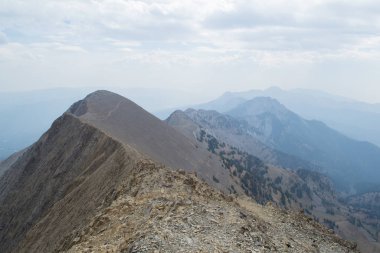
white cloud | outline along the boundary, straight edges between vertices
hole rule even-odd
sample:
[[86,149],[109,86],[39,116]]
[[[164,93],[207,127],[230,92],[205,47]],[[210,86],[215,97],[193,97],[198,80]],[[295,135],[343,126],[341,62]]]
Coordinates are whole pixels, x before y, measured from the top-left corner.
[[[332,50],[354,44],[360,38],[370,37],[379,31],[380,20],[375,10],[380,8],[376,2],[368,1],[359,4],[352,4],[339,1],[300,1],[296,0],[282,1],[176,1],[131,1],[119,0],[75,1],[39,0],[38,3],[18,0],[12,0],[0,4],[2,11],[0,29],[8,31],[12,40],[19,43],[42,42],[54,42],[66,44],[76,44],[83,48],[90,47],[114,47],[117,40],[119,44],[132,42],[145,50],[162,50],[167,43],[187,43],[189,50],[194,49],[199,43],[228,50],[232,48],[238,50],[247,49],[276,51],[280,50],[313,51]],[[102,38],[109,38],[109,43]]]
[[[62,82],[82,83],[89,85],[102,82],[129,83],[149,85],[153,82],[160,83],[174,83],[169,80],[194,79],[203,89],[210,81],[224,83],[240,78],[242,87],[251,81],[258,81],[272,85],[273,77],[268,77],[269,70],[278,71],[278,68],[304,70],[303,79],[296,79],[294,83],[300,85],[304,82],[315,82],[307,79],[307,73],[314,68],[321,68],[336,63],[359,61],[363,64],[378,64],[380,53],[380,3],[374,0],[349,2],[341,0],[289,0],[285,1],[271,0],[264,1],[258,0],[184,0],[180,1],[170,0],[151,1],[147,0],[37,0],[33,1],[14,0],[0,2],[0,64],[0,84],[11,82],[13,77],[22,86],[22,81],[48,84],[57,83],[56,77],[51,74],[49,78],[33,80],[33,69],[37,73],[44,71],[57,74]],[[25,80],[20,77],[19,73],[24,67],[29,75],[25,75]],[[13,73],[9,66],[22,66]],[[62,77],[57,69],[67,69]],[[147,70],[154,74],[150,77],[145,74]],[[324,82],[323,77],[318,77],[320,82]],[[218,73],[211,75],[205,71]],[[362,67],[362,76],[366,74]],[[107,78],[113,77],[107,82]]]

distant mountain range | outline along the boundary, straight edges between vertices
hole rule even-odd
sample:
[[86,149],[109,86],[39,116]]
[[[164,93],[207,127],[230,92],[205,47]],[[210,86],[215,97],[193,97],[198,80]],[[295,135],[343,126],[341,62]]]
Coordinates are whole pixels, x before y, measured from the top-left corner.
[[[366,192],[380,189],[380,148],[370,143],[351,139],[331,128],[319,121],[304,119],[289,110],[273,98],[265,97],[258,97],[241,103],[241,101],[233,108],[224,107],[228,111],[224,114],[213,111],[188,109],[185,114],[198,124],[205,128],[212,129],[212,133],[220,139],[244,150],[258,157],[267,163],[290,168],[302,168],[320,171],[329,174],[339,189],[349,192]],[[176,120],[179,121],[180,110],[168,118],[172,125],[177,124],[171,119],[177,114]]]
[[380,131],[378,131],[380,124],[380,104],[371,104],[357,101],[319,91],[301,89],[285,90],[275,87],[264,90],[254,90],[243,92],[228,92],[216,99],[207,103],[191,107],[196,109],[215,110],[224,113],[243,103],[256,97],[271,97],[275,99],[292,111],[296,113],[305,119],[322,121],[329,126],[350,137],[359,140],[368,141],[380,146]]
[[[378,178],[380,178],[380,148],[370,143],[351,139],[330,128],[320,121],[312,120],[305,120],[289,110],[272,98],[258,97],[243,103],[228,112],[228,114],[240,119],[246,120],[255,130],[250,133],[256,138],[270,147],[295,156],[322,167],[331,177],[339,188],[343,189],[349,186],[353,187],[356,191],[361,192],[368,190],[380,190],[380,186]],[[364,189],[362,188],[370,185],[374,185],[375,189]]]

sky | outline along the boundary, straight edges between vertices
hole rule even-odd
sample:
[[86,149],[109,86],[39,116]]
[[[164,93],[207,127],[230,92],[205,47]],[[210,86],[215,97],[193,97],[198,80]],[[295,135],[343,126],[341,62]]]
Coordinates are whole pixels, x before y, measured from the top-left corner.
[[119,0],[0,0],[0,91],[16,91],[62,87],[98,87],[106,89],[114,87],[176,90],[199,97],[214,97],[228,91],[239,91],[277,86],[286,89],[299,88],[316,89],[373,103],[380,103],[380,1],[294,0],[280,1],[266,0],[238,1],[220,0],[195,1],[181,0],[141,1]]

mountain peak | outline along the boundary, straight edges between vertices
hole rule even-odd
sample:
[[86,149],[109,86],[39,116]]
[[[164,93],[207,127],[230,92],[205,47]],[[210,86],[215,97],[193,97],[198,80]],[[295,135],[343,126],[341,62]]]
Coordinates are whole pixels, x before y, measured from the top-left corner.
[[266,89],[265,90],[265,91],[270,92],[284,92],[284,90],[277,86],[272,86]]
[[[176,121],[174,122],[179,122],[185,120],[189,120],[189,117],[186,112],[189,110],[191,109],[187,109],[185,113],[184,111],[180,110],[177,110],[172,113],[165,121],[167,122]],[[191,110],[193,110],[192,108]]]
[[106,90],[97,90],[87,95],[84,99],[84,100],[88,101],[99,100],[97,101],[108,100],[119,101],[126,100],[130,101],[128,99],[116,93]]
[[69,108],[68,112],[78,117],[83,117],[86,113],[86,117],[89,117],[91,114],[92,119],[97,118],[103,118],[111,113],[119,107],[123,103],[128,104],[128,107],[133,107],[137,109],[138,108],[142,110],[139,106],[126,98],[115,93],[105,90],[98,90],[93,92],[88,95],[83,99],[75,103]]
[[263,103],[270,104],[276,106],[280,106],[285,107],[277,100],[271,97],[267,96],[259,96],[247,101],[247,103]]
[[294,114],[290,111],[283,105],[277,101],[277,100],[270,97],[256,97],[246,102],[241,104],[230,111],[229,114],[234,115],[245,116],[249,115],[253,116],[258,115],[265,113],[269,113],[274,115],[279,118],[281,118],[293,115]]
[[[123,144],[130,146],[139,152],[156,161],[173,168],[179,168],[191,171],[198,171],[201,175],[205,175],[206,181],[212,182],[212,170],[216,175],[223,166],[217,157],[209,157],[209,152],[205,149],[199,149],[194,141],[185,136],[166,123],[160,120],[130,100],[114,93],[107,91],[101,90],[92,93],[71,106],[67,113],[73,115],[81,121],[87,124],[91,125],[105,133],[109,136]],[[229,175],[224,172],[220,177],[220,187],[224,190],[224,185],[230,185]],[[181,112],[177,111],[177,116],[180,116]]]

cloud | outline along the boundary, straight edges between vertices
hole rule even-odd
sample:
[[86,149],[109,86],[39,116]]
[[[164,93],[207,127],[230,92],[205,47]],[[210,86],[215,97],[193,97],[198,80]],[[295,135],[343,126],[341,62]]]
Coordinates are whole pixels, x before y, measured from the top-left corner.
[[[303,59],[308,62],[328,61],[332,58],[367,58],[377,59],[380,49],[379,44],[374,43],[379,34],[380,26],[380,19],[376,10],[380,9],[380,4],[375,1],[367,1],[351,3],[340,1],[311,1],[303,2],[289,0],[291,1],[240,1],[231,9],[224,11],[217,11],[207,17],[202,24],[214,36],[213,40],[218,47],[222,47],[250,52],[261,52],[261,55],[266,55],[273,59],[278,58],[278,62],[284,63],[282,55],[294,55],[286,61],[293,63],[295,59]],[[366,44],[366,48],[362,47],[363,41],[372,42]],[[269,62],[264,60],[264,64]]]
[[6,35],[4,35],[6,34],[0,31],[0,46],[2,44],[6,44],[8,41],[8,39]]
[[[125,42],[135,41],[138,45],[128,49],[157,50],[194,50],[201,44],[210,47],[218,47],[227,51],[233,49],[239,51],[243,50],[286,51],[293,50],[303,52],[310,51],[322,53],[326,51],[352,47],[364,38],[371,38],[379,29],[380,22],[377,12],[380,8],[376,1],[364,1],[359,4],[339,1],[301,1],[297,0],[279,1],[240,0],[236,1],[193,1],[185,0],[180,2],[167,0],[157,1],[135,1],[114,0],[92,1],[54,1],[40,0],[38,5],[19,0],[3,4],[0,19],[0,29],[9,31],[10,40],[21,43],[51,43],[74,44],[85,50],[100,48],[112,49],[115,45],[111,40]],[[103,39],[110,38],[109,42]]]
[[[380,15],[380,3],[374,0],[353,1],[349,2],[341,0],[289,0],[285,1],[271,0],[183,0],[179,1],[171,0],[150,1],[146,0],[65,0],[39,0],[33,1],[14,0],[0,2],[0,61],[6,66],[24,66],[28,73],[33,69],[38,73],[67,69],[64,76],[56,75],[69,82],[87,83],[108,81],[96,75],[111,76],[116,83],[163,83],[174,83],[169,80],[172,74],[174,80],[198,78],[196,82],[205,84],[212,81],[212,77],[221,82],[237,80],[256,80],[251,73],[261,76],[258,80],[269,83],[272,77],[263,76],[278,68],[312,69],[338,62],[354,61],[372,64],[380,59]],[[7,76],[16,78],[17,72],[8,69]],[[55,82],[52,74],[46,83]],[[70,72],[77,80],[67,79]],[[151,71],[153,77],[149,77],[146,71]],[[0,77],[5,70],[0,70]],[[81,65],[75,69],[71,66]],[[206,70],[217,74],[206,73]]]

